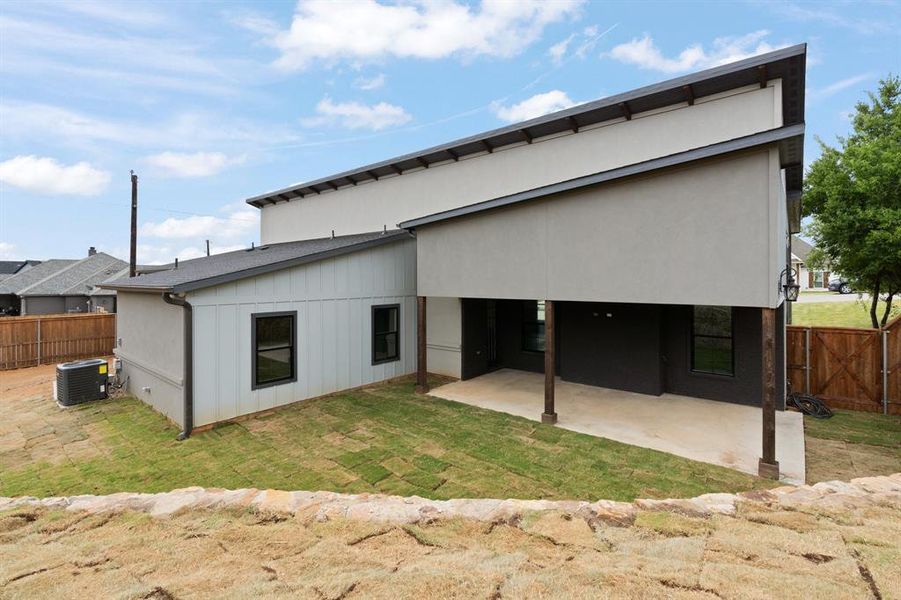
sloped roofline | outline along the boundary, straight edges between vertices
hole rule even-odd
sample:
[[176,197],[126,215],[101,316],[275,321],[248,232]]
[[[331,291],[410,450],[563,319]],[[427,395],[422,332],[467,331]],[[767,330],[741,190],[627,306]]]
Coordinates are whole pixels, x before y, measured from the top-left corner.
[[[757,83],[764,85],[770,79],[781,78],[783,82],[783,125],[791,125],[804,122],[806,44],[799,44],[735,62],[664,81],[501,128],[496,129],[336,174],[251,197],[245,202],[259,208],[276,203],[337,190],[342,187],[400,174],[411,169],[427,168],[432,164],[493,151],[498,148],[525,142],[531,143],[533,139],[564,132],[577,133],[581,127],[617,118],[631,118],[631,114],[684,102],[694,104],[694,99]],[[789,190],[800,189],[801,172],[799,168],[787,175]]]

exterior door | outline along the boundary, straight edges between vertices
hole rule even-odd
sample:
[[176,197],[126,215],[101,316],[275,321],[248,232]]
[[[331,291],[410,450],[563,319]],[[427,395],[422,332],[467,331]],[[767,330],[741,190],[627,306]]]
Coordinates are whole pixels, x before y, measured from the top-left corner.
[[462,299],[462,361],[461,378],[464,380],[473,378],[488,372],[490,367],[490,349],[489,320],[488,301],[483,299]]

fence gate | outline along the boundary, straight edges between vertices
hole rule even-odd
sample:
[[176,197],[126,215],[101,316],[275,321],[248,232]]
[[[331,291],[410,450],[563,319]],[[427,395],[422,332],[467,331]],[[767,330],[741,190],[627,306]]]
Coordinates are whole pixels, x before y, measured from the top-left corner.
[[901,414],[901,318],[896,318],[881,330],[831,327],[787,326],[786,347],[786,364],[787,376],[793,390],[807,393],[822,398],[832,407],[893,414]]

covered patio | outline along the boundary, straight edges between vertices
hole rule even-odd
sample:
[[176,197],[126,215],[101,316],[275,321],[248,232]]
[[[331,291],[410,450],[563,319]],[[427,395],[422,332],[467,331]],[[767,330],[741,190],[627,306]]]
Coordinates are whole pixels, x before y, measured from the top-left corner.
[[[760,408],[683,396],[667,393],[655,396],[566,382],[556,379],[555,384],[555,400],[558,426],[574,431],[669,453],[754,474],[758,473],[762,421]],[[545,401],[545,378],[543,374],[510,369],[502,369],[469,380],[453,382],[430,391],[433,396],[507,413],[539,421]],[[805,458],[803,421],[800,412],[775,411],[776,458],[780,467],[780,480],[789,483],[805,483]]]

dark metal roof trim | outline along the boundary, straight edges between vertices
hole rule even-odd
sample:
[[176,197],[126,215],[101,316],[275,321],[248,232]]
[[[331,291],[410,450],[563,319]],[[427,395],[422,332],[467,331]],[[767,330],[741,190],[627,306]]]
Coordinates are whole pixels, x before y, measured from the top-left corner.
[[160,287],[133,285],[118,285],[102,284],[98,287],[120,291],[185,293],[226,283],[315,262],[405,239],[409,239],[409,233],[402,230],[385,233],[380,237],[355,244],[317,253],[232,272],[216,276],[166,287]]
[[760,83],[761,66],[769,79],[783,78],[783,122],[787,125],[803,122],[805,83],[804,60],[806,56],[806,44],[799,44],[754,57],[661,82],[518,123],[340,173],[251,197],[245,202],[260,208],[269,203],[274,203],[279,195],[300,190],[309,190],[319,193],[315,186],[322,186],[355,176],[368,175],[371,180],[420,166],[419,159],[434,163],[492,151],[505,146],[523,142],[523,130],[528,129],[528,133],[533,139],[565,132],[578,132],[580,128],[625,116],[624,107],[630,115],[683,102],[694,104],[695,99],[736,88]]
[[446,220],[585,187],[628,177],[759,146],[775,143],[785,144],[792,141],[803,144],[804,124],[795,124],[682,152],[589,175],[465,206],[402,222],[397,227],[404,229],[413,229],[419,226]]

